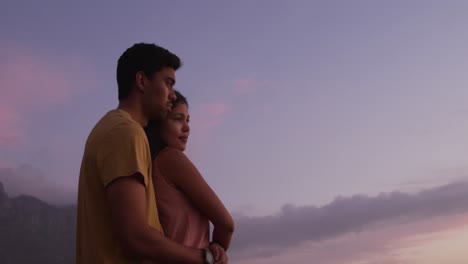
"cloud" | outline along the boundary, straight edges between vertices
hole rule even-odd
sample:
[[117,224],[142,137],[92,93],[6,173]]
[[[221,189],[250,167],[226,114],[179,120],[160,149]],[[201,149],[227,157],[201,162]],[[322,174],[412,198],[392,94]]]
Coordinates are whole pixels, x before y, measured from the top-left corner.
[[194,105],[190,112],[191,118],[190,125],[191,129],[190,130],[191,138],[187,152],[189,156],[193,159],[195,159],[202,156],[202,151],[205,147],[215,129],[219,127],[223,122],[227,113],[231,110],[230,105],[225,102],[221,101],[214,101],[202,103],[198,105]]
[[217,101],[219,102],[216,102],[204,103],[200,105],[198,111],[202,126],[207,128],[211,128],[216,126],[220,124],[223,120],[224,116],[230,108],[229,105],[223,102]]
[[0,87],[2,87],[2,94],[0,97],[0,145],[14,147],[25,143],[24,133],[22,133],[26,124],[26,118],[38,110],[48,109],[65,102],[74,96],[84,91],[88,85],[91,75],[87,70],[89,68],[81,58],[70,54],[66,55],[62,54],[58,57],[47,56],[33,50],[23,45],[16,44],[14,45],[10,44],[0,50]]
[[4,160],[0,159],[0,169],[4,168],[8,168],[13,167],[15,166],[13,162],[6,160]]
[[30,195],[52,204],[70,204],[76,202],[76,191],[67,189],[62,186],[56,185],[53,181],[49,181],[45,175],[38,169],[26,164],[16,167],[0,168],[0,182],[2,182],[5,190],[9,197],[14,197],[20,195]]
[[468,176],[467,174],[468,170],[468,166],[460,166],[456,167],[444,168],[435,170],[431,173],[419,178],[415,178],[402,183],[397,186],[398,189],[407,192],[413,192],[418,190],[431,188],[435,187],[440,186],[447,182],[461,182],[468,181]]
[[255,92],[264,86],[267,82],[265,81],[260,81],[254,78],[242,78],[235,80],[232,82],[233,92],[238,95],[244,95],[251,94]]
[[[23,107],[43,107],[51,103],[61,102],[70,96],[72,92],[70,84],[67,77],[71,74],[66,70],[64,62],[54,61],[53,59],[42,57],[27,49],[15,47],[10,49],[7,54],[6,58],[0,65],[1,84],[5,89],[2,95],[2,103],[21,103]],[[72,65],[75,61],[69,61]]]
[[14,112],[12,108],[2,104],[0,104],[0,145],[11,147],[23,144],[22,139],[24,136],[20,127],[20,119],[18,113]]
[[291,205],[285,205],[279,214],[261,217],[243,217],[236,220],[236,231],[232,246],[232,253],[238,257],[243,258],[258,254],[262,255],[276,254],[287,248],[307,242],[317,242],[355,232],[361,232],[376,228],[384,224],[388,225],[406,223],[434,217],[468,212],[468,182],[460,182],[422,191],[416,194],[408,194],[397,192],[381,194],[375,197],[371,197],[364,195],[357,195],[347,198],[339,197],[329,204],[322,207],[307,206],[299,207]]
[[195,108],[191,116],[191,133],[198,135],[202,137],[206,137],[212,129],[220,125],[224,120],[225,116],[228,112],[230,110],[230,106],[226,103],[221,101],[212,101],[214,102],[203,103],[194,107]]
[[[437,241],[448,230],[462,230],[466,225],[468,214],[456,216],[444,216],[407,223],[402,223],[391,225],[384,225],[357,233],[349,233],[335,237],[326,239],[319,241],[306,241],[295,246],[282,248],[276,252],[257,256],[250,254],[250,257],[245,257],[242,259],[236,259],[236,263],[243,264],[262,264],[303,263],[338,264],[346,263],[353,264],[415,264],[415,262],[406,261],[418,254],[426,254],[418,249],[429,241]],[[442,249],[438,254],[443,254]]]

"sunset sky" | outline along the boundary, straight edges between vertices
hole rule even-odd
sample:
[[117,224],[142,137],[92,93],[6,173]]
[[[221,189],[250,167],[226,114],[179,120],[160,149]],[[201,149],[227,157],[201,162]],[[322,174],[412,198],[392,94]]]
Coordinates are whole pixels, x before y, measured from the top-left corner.
[[237,1],[85,1],[1,1],[0,10],[0,179],[11,197],[26,192],[54,204],[75,203],[80,162],[86,137],[97,120],[109,110],[117,106],[116,62],[121,53],[136,42],[156,43],[179,55],[185,64],[177,73],[176,88],[189,99],[191,117],[191,134],[187,153],[236,219],[236,231],[231,252],[231,263],[251,264],[306,263],[335,264],[467,264],[468,257],[468,175],[468,1],[397,0],[391,1],[304,1],[245,0]]

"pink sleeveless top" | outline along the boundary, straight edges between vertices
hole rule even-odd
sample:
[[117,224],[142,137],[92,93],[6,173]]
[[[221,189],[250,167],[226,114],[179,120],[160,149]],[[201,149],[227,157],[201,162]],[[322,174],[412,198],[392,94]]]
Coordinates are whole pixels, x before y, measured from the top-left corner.
[[198,248],[207,248],[209,245],[209,234],[210,228],[208,218],[197,209],[192,201],[173,184],[168,181],[161,173],[157,165],[157,156],[153,163],[153,181],[155,192],[160,222],[166,236],[172,240],[189,247]]

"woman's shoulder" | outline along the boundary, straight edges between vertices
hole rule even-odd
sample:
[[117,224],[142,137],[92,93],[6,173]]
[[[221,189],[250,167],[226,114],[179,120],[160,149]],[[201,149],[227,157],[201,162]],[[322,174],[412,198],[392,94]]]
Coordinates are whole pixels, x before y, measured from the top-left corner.
[[169,165],[179,165],[182,163],[187,163],[187,162],[191,163],[190,158],[189,160],[185,153],[178,149],[171,147],[165,147],[164,149],[159,152],[156,158],[158,165],[164,164]]
[[177,185],[181,182],[187,180],[187,177],[189,177],[198,171],[194,164],[191,161],[183,152],[177,149],[168,147],[162,150],[158,155],[156,161],[156,165],[160,173],[165,177],[171,182]]

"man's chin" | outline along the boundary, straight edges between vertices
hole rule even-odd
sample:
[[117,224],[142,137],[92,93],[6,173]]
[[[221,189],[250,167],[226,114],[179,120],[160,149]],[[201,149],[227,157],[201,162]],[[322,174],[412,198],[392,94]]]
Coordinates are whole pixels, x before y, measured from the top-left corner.
[[170,113],[170,111],[163,111],[165,112],[161,113],[161,118],[164,119],[168,117]]
[[167,112],[165,108],[162,112],[160,107],[158,110],[151,108],[146,111],[147,117],[149,121],[158,121],[163,119],[167,116]]
[[161,111],[157,113],[155,113],[153,120],[162,120],[166,118],[169,114],[169,112],[167,111]]

